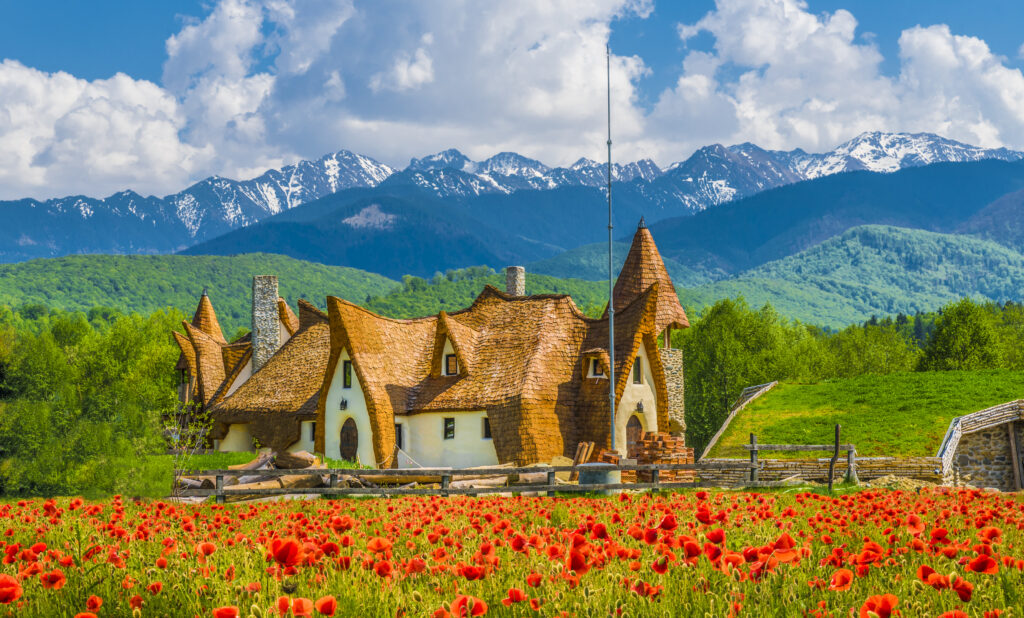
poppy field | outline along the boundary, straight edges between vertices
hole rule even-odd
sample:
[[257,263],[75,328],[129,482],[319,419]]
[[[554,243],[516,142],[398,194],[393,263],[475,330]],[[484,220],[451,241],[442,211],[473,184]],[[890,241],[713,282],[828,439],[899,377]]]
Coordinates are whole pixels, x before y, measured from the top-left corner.
[[184,505],[161,501],[25,500],[0,504],[0,613],[21,616],[190,616],[222,618],[288,616],[788,616],[916,616],[971,617],[1019,616],[1024,605],[1024,502],[1017,496],[972,490],[865,491],[833,496],[805,493],[687,492],[600,497],[542,498],[403,497],[390,499],[293,501],[224,505]]

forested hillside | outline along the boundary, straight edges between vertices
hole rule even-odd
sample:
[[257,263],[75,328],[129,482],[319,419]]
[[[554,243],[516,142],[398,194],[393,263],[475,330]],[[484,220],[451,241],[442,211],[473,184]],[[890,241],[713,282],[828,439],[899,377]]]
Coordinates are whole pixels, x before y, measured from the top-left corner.
[[351,268],[305,262],[284,256],[268,254],[247,254],[236,256],[114,256],[94,255],[32,260],[17,264],[0,264],[0,304],[16,307],[40,304],[52,309],[87,311],[96,306],[109,307],[121,312],[137,312],[145,314],[171,306],[190,316],[204,287],[208,287],[223,329],[229,334],[242,327],[249,327],[251,320],[251,276],[261,274],[277,274],[282,296],[294,306],[298,298],[304,298],[324,308],[326,295],[336,295],[355,302],[363,302],[369,297],[385,294],[399,287],[398,283],[382,276]]

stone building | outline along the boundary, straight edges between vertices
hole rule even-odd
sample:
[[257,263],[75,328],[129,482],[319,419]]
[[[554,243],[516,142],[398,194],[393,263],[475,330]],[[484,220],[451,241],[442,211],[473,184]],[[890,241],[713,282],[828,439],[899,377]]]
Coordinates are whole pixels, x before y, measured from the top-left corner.
[[573,454],[579,441],[590,441],[628,456],[645,431],[682,430],[682,351],[670,349],[671,330],[689,326],[651,234],[641,222],[614,290],[615,324],[615,445],[610,444],[608,318],[586,318],[568,295],[525,295],[525,271],[516,267],[508,268],[506,292],[487,286],[468,309],[405,321],[385,318],[337,297],[328,297],[326,314],[301,300],[298,319],[277,297],[276,280],[254,279],[252,339],[229,344],[199,326],[216,321],[206,295],[186,336],[175,336],[182,349],[185,391],[200,399],[215,421],[210,440],[220,451],[251,450],[255,445],[280,450],[307,450],[381,467],[451,466],[462,467],[509,462],[525,464]]

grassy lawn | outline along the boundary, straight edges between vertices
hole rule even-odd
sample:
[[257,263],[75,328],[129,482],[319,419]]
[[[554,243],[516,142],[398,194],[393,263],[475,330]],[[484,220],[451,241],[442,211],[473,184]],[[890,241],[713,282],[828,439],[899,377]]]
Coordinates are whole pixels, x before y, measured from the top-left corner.
[[[747,457],[747,452],[741,445],[749,443],[749,433],[755,433],[760,443],[831,444],[834,439],[834,424],[842,424],[842,442],[855,444],[859,456],[935,456],[951,420],[955,417],[1024,397],[1024,372],[1001,370],[978,371],[920,372],[861,377],[810,384],[782,384],[752,403],[733,420],[709,455],[713,457]],[[761,458],[801,458],[815,455],[806,453],[764,452]]]

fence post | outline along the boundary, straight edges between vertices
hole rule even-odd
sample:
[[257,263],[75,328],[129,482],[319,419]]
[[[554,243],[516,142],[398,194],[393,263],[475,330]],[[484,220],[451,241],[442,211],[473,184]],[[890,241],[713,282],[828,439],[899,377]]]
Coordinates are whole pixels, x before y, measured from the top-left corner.
[[750,456],[750,462],[753,467],[750,469],[749,480],[752,482],[758,482],[758,468],[757,470],[758,461],[757,438],[755,434],[751,433],[750,438],[751,449]]
[[448,490],[450,483],[451,479],[451,475],[442,475],[441,480],[441,495],[447,497],[449,494]]
[[331,473],[329,476],[329,488],[334,489],[337,487],[337,483],[338,477],[337,473]]
[[224,486],[224,482],[223,475],[219,474],[215,476],[215,502],[218,504],[225,504],[225,496],[223,492]]
[[854,484],[858,484],[859,480],[856,467],[855,457],[856,453],[855,449],[851,444],[851,448],[848,450],[847,457],[847,465],[846,482]]
[[833,478],[835,465],[838,459],[840,446],[840,425],[836,423],[835,430],[835,439],[833,456],[830,460],[828,471],[828,489],[831,494],[833,488]]
[[[546,478],[546,484],[551,487],[555,486],[556,482],[556,476],[554,471],[548,471]],[[547,492],[547,496],[552,498],[555,494],[555,490],[550,488]]]
[[651,481],[654,486],[654,489],[659,489],[660,477],[660,471],[657,467],[651,470]]

